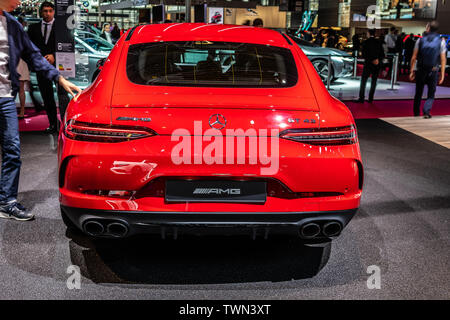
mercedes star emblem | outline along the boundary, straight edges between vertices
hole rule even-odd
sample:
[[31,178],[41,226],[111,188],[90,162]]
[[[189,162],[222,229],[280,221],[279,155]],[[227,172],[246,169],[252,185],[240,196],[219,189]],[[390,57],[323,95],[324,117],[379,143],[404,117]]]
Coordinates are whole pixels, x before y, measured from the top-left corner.
[[219,114],[213,114],[209,119],[209,124],[211,128],[219,130],[223,129],[226,126],[227,122],[226,118],[223,115]]

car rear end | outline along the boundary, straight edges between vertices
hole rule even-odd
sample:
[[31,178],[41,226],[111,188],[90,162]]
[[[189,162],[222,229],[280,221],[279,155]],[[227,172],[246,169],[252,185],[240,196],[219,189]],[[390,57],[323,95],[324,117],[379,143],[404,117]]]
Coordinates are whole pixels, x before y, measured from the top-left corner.
[[62,213],[76,226],[92,236],[121,237],[144,233],[176,234],[196,230],[226,230],[268,235],[278,233],[296,235],[306,239],[327,238],[339,235],[358,208],[362,189],[362,166],[354,121],[346,108],[328,95],[307,59],[289,40],[274,32],[264,36],[266,43],[246,28],[228,31],[215,25],[210,33],[182,32],[175,26],[165,40],[153,41],[161,31],[156,26],[145,35],[145,27],[141,27],[141,36],[122,38],[118,49],[113,52],[96,81],[69,109],[64,132],[60,136],[60,183]]

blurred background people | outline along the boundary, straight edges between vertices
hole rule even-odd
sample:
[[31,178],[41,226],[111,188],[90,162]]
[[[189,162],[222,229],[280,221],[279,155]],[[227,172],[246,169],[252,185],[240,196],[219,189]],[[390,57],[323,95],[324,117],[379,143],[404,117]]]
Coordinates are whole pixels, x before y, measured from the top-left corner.
[[328,35],[326,41],[326,47],[331,48],[335,48],[337,44],[337,40],[336,38],[337,36],[335,31],[333,30],[328,30]]
[[303,39],[306,41],[310,42],[314,39],[313,38],[311,31],[307,30],[309,31],[305,31],[301,34],[303,34]]
[[387,48],[388,53],[395,53],[396,43],[396,39],[397,39],[396,35],[396,31],[395,27],[391,27],[389,33],[385,35],[384,40],[385,43]]
[[101,36],[104,39],[110,43],[113,43],[112,38],[111,31],[111,27],[110,23],[104,23],[103,26],[100,37]]
[[398,55],[398,67],[401,75],[403,73],[404,59],[404,40],[406,36],[406,35],[403,31],[401,34],[397,36],[396,43],[395,51]]
[[363,103],[365,98],[365,94],[366,84],[369,77],[371,77],[371,85],[368,100],[370,104],[373,101],[378,77],[382,60],[385,56],[381,41],[375,38],[375,29],[368,29],[368,39],[362,43],[362,56],[364,59],[364,64],[360,87],[359,99],[354,102]]
[[120,29],[117,24],[118,23],[114,23],[113,28],[112,26],[111,33],[112,43],[115,44],[119,39],[121,35]]
[[314,43],[317,45],[322,47],[322,45],[324,41],[324,30],[319,30],[315,38]]
[[254,19],[253,24],[254,27],[263,27],[263,20],[259,18],[255,18],[257,19]]
[[411,33],[407,38],[405,41],[404,46],[405,65],[405,69],[408,73],[409,74],[411,70],[410,68],[411,64],[411,60],[415,45],[415,37],[413,33]]
[[[424,37],[416,41],[411,62],[410,80],[416,80],[416,87],[413,110],[414,116],[419,116],[421,102],[424,86],[427,85],[428,91],[426,100],[423,109],[424,118],[427,119],[431,118],[431,111],[434,99],[437,83],[442,84],[445,77],[445,71],[447,59],[447,52],[445,40],[441,38],[438,32],[439,26],[438,21],[433,21],[427,25]],[[441,73],[439,78],[439,65]]]
[[356,56],[356,52],[360,52],[360,47],[361,45],[360,38],[359,34],[355,33],[352,38],[352,48],[353,56]]
[[[17,71],[20,76],[19,80],[20,82],[19,92],[20,110],[18,116],[19,119],[23,119],[25,116],[25,110],[26,96],[25,89],[28,85],[29,86],[30,79],[30,75],[28,67],[26,63],[21,59],[20,58],[19,64],[17,68]],[[25,28],[26,24],[25,20],[21,17],[19,17],[18,20],[22,25]]]

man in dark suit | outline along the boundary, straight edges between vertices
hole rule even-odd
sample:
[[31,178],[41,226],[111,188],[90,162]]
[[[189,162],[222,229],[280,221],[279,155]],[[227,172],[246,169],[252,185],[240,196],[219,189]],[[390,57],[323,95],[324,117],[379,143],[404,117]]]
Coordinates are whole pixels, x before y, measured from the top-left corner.
[[373,101],[377,80],[382,62],[385,56],[381,41],[375,38],[375,29],[369,29],[368,34],[369,38],[363,42],[362,47],[362,56],[364,59],[364,64],[363,71],[361,79],[359,98],[356,102],[362,103],[364,102],[367,79],[371,76],[371,86],[368,100],[370,104]]
[[[41,22],[29,25],[28,34],[31,40],[40,50],[45,59],[52,65],[55,66],[56,41],[55,40],[54,22],[55,8],[53,3],[45,1],[41,5],[39,11],[42,18]],[[41,95],[43,99],[50,126],[46,130],[47,133],[54,133],[57,129],[57,114],[56,105],[54,97],[53,82],[49,80],[41,74],[37,74],[37,80]],[[59,104],[61,120],[63,119],[64,113],[68,103],[69,99],[64,89],[57,85],[58,90]]]

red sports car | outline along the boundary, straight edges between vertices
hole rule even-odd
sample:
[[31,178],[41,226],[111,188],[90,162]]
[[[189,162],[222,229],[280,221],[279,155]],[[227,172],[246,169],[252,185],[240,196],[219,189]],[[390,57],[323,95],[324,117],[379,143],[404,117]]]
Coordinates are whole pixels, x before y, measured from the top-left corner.
[[103,237],[124,237],[145,233],[159,233],[176,237],[180,233],[194,231],[246,232],[257,237],[280,233],[295,235],[307,240],[326,241],[340,234],[359,207],[363,181],[363,171],[355,123],[351,114],[344,104],[330,96],[309,60],[289,37],[272,30],[245,26],[180,23],[137,26],[127,32],[114,47],[96,80],[68,107],[59,139],[59,191],[63,219],[67,226],[79,228],[89,235]]

